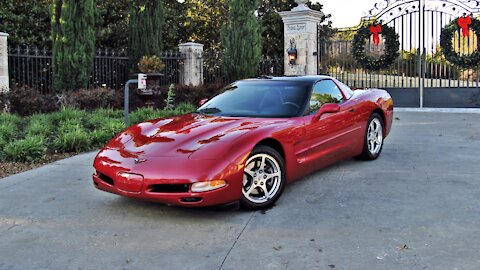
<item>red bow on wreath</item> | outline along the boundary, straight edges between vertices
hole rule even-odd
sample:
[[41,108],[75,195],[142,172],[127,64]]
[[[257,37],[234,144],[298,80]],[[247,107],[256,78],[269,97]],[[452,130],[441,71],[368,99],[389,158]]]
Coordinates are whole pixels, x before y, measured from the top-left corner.
[[375,45],[379,45],[380,43],[380,39],[379,35],[382,31],[382,29],[381,25],[377,24],[379,25],[373,25],[369,27],[370,32],[373,36],[373,42]]
[[462,29],[462,33],[464,37],[468,37],[470,35],[470,31],[469,27],[472,23],[472,18],[469,16],[465,16],[467,17],[460,17],[457,22],[458,26]]

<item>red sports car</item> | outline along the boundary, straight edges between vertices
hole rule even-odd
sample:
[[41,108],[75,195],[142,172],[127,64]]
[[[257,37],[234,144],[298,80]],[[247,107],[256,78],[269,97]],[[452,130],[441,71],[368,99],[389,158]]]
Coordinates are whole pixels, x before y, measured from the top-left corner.
[[386,91],[374,89],[353,91],[344,84],[329,76],[305,76],[301,77],[279,77],[243,80],[228,86],[193,113],[169,118],[152,120],[132,126],[111,140],[99,153],[95,159],[93,181],[98,189],[127,197],[143,199],[169,204],[187,206],[209,206],[239,201],[244,208],[259,209],[270,207],[281,196],[286,184],[331,164],[350,157],[373,160],[380,155],[384,140],[391,128],[393,115],[393,100]]

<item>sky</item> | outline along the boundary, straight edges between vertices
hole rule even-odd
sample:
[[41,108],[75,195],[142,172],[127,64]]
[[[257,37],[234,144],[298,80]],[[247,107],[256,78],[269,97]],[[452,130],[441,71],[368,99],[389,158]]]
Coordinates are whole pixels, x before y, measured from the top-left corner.
[[382,0],[317,0],[313,2],[318,2],[324,5],[323,12],[326,14],[332,14],[331,20],[334,28],[350,27],[358,25],[362,16],[369,10],[373,8],[374,4]]

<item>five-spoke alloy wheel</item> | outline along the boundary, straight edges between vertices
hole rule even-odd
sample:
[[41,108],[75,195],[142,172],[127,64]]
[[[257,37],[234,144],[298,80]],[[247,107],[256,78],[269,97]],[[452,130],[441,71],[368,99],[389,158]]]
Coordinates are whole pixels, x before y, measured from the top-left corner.
[[270,147],[261,145],[254,148],[247,161],[244,170],[242,196],[241,204],[244,208],[256,210],[270,207],[280,196],[283,191],[285,184],[285,168],[284,161],[280,154],[277,151]]
[[359,158],[366,160],[373,160],[377,159],[381,152],[382,151],[384,138],[383,134],[383,120],[381,116],[377,113],[373,113],[370,117],[368,121],[365,137],[364,145],[362,153]]

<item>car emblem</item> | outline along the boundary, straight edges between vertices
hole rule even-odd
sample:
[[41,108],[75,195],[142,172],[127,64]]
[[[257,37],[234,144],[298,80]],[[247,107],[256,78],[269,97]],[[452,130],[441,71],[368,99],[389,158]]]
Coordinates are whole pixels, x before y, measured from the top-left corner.
[[135,158],[134,161],[135,164],[138,164],[143,163],[147,161],[146,159],[141,159]]

